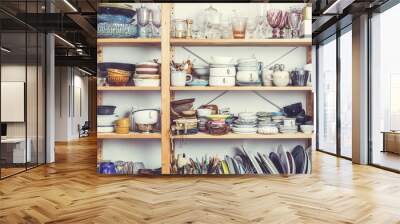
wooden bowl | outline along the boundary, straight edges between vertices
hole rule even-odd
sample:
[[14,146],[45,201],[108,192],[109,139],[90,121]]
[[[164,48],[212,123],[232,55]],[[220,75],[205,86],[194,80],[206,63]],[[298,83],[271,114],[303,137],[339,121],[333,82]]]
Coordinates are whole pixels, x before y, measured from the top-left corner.
[[196,114],[196,110],[186,110],[181,112],[183,116],[194,116]]
[[108,76],[108,83],[113,86],[124,86],[128,83],[129,79],[129,76],[122,76],[118,75],[116,76]]

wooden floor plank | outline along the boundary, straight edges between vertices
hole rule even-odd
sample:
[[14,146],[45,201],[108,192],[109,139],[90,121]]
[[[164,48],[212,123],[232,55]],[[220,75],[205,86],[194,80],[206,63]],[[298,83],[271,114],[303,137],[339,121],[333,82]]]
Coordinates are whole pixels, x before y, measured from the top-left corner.
[[56,148],[56,163],[40,167],[0,181],[0,223],[179,223],[386,223],[400,223],[400,175],[368,166],[354,165],[349,161],[337,158],[318,152],[313,152],[313,174],[284,177],[279,176],[231,177],[218,178],[214,177],[165,177],[157,178],[114,176],[115,177],[100,176],[96,174],[96,141],[93,137],[67,144],[58,144]]

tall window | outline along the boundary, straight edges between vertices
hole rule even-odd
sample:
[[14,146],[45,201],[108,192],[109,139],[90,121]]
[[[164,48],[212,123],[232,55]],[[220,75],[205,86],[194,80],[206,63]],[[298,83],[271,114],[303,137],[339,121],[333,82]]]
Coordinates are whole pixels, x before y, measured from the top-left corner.
[[392,131],[400,131],[400,75],[399,58],[400,46],[398,40],[398,29],[393,29],[398,26],[398,21],[400,21],[400,6],[399,4],[379,14],[374,15],[371,20],[371,39],[372,43],[371,56],[371,65],[372,69],[370,83],[371,88],[370,107],[371,132],[372,148],[371,155],[373,164],[378,165],[397,170],[400,170],[400,133],[392,133]]
[[351,26],[344,31],[340,37],[340,140],[341,145],[340,150],[341,157],[342,156],[350,158],[352,157],[352,97],[352,37]]
[[318,149],[321,150],[332,153],[336,153],[337,143],[336,139],[337,135],[336,114],[336,99],[337,95],[336,90],[336,85],[337,81],[336,76],[336,39],[332,37],[332,40],[319,45],[318,52],[318,113]]

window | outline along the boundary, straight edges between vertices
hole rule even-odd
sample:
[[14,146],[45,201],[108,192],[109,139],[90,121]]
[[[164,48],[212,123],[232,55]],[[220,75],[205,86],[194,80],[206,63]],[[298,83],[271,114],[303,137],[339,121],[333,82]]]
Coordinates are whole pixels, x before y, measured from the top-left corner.
[[336,103],[336,99],[337,95],[336,90],[337,77],[336,70],[336,38],[332,38],[333,40],[324,43],[318,47],[318,95],[318,143],[317,147],[320,150],[336,154],[337,142]]

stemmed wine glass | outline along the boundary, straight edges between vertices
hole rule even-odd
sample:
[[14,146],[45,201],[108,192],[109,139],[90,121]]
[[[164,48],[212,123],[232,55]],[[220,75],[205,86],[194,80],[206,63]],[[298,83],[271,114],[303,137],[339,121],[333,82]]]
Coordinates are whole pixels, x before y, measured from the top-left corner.
[[282,12],[282,16],[279,22],[278,27],[280,29],[279,36],[280,34],[279,38],[284,38],[284,33],[285,35],[284,29],[286,26],[288,19],[288,12],[284,11],[280,11]]
[[288,18],[288,22],[290,26],[293,38],[298,38],[299,36],[299,31],[301,23],[303,19],[303,15],[301,11],[297,8],[291,8],[290,11]]
[[282,10],[276,9],[271,9],[267,11],[267,20],[270,26],[273,28],[272,33],[272,38],[276,38],[278,37],[277,33],[278,35],[279,24],[280,26],[283,14]]
[[148,25],[150,21],[150,16],[151,12],[148,8],[147,9],[143,3],[140,8],[137,11],[138,23],[140,27],[139,28],[140,37],[147,37],[148,35],[147,25]]
[[159,6],[158,7],[152,10],[152,23],[154,27],[154,31],[152,32],[154,37],[160,37],[161,18],[161,10]]

